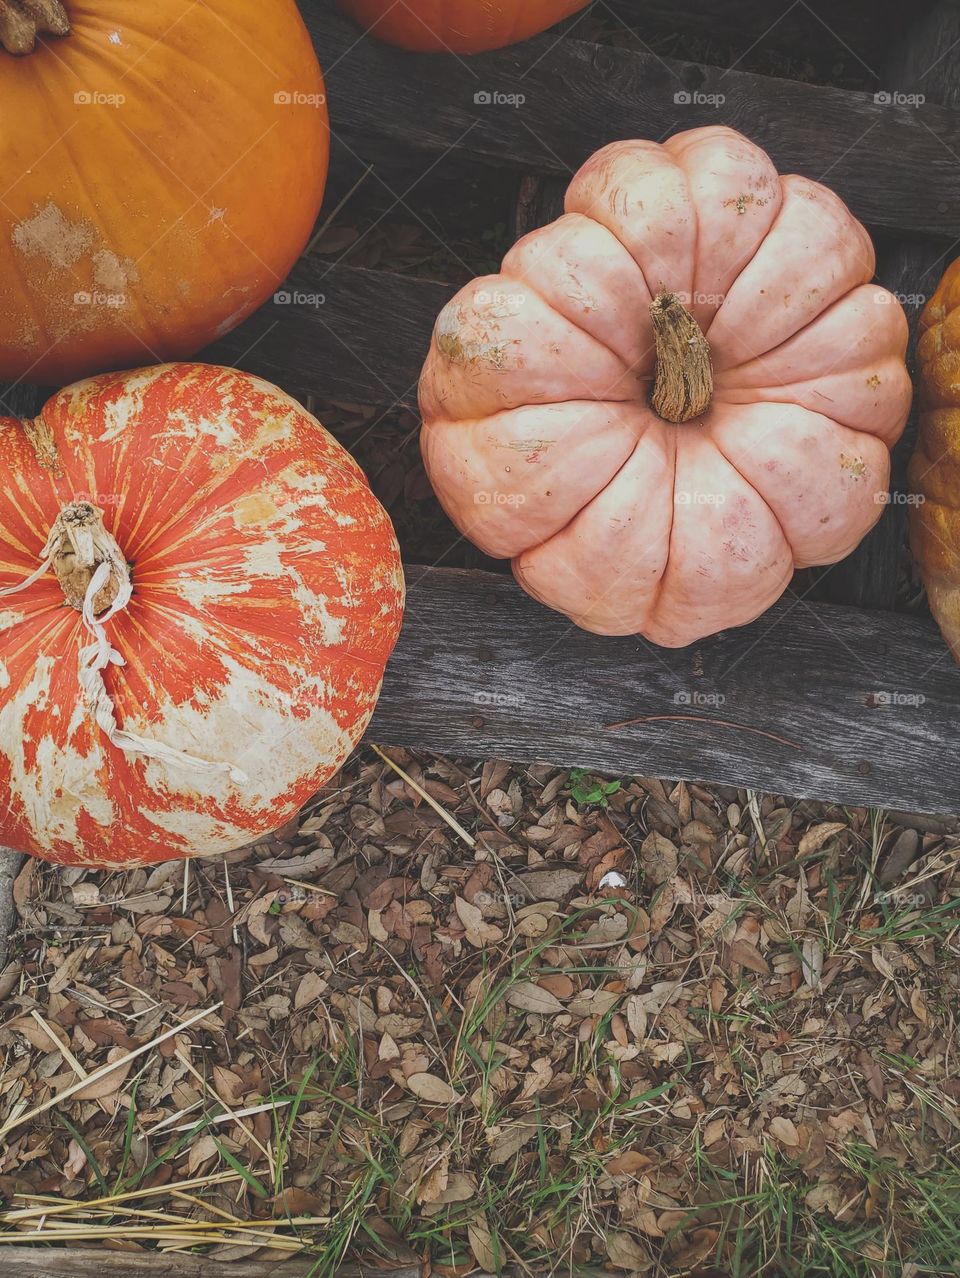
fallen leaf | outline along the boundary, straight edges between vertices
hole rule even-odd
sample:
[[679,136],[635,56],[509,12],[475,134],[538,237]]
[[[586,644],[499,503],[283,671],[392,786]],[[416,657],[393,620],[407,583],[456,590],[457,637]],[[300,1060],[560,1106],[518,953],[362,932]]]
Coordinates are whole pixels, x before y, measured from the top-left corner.
[[421,1072],[413,1074],[406,1080],[408,1088],[420,1099],[432,1104],[451,1105],[458,1102],[463,1098],[446,1082],[433,1074]]
[[666,883],[676,873],[678,865],[678,851],[670,841],[656,831],[651,831],[643,841],[640,854],[641,864],[646,878],[655,885]]
[[506,1001],[512,1006],[526,1012],[552,1015],[566,1011],[565,1007],[556,996],[530,981],[522,981],[512,986],[506,995]]

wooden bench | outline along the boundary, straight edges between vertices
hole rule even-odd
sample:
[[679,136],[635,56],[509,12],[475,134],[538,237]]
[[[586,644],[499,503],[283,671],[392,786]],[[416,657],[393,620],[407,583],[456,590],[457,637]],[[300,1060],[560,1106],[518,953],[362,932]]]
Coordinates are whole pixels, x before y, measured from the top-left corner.
[[[843,802],[936,811],[960,811],[960,770],[953,759],[954,725],[960,717],[960,678],[931,620],[895,612],[898,554],[904,538],[904,506],[894,502],[856,555],[785,598],[760,621],[681,651],[662,650],[636,638],[611,640],[590,636],[530,601],[507,576],[408,564],[409,605],[405,632],[388,674],[370,739],[391,745],[486,757],[533,758],[621,773],[699,779]],[[568,175],[596,148],[616,137],[658,137],[700,124],[728,122],[768,149],[781,171],[799,171],[828,182],[879,237],[881,281],[898,294],[930,294],[960,232],[960,116],[957,112],[960,18],[951,3],[905,7],[882,0],[847,0],[798,6],[786,0],[613,0],[617,14],[697,33],[735,34],[744,48],[767,35],[800,56],[826,40],[872,71],[877,91],[925,94],[922,108],[881,101],[868,92],[669,60],[649,51],[594,44],[553,32],[520,46],[468,60],[407,54],[362,36],[327,0],[300,0],[326,74],[334,138],[333,171],[364,165],[408,166],[411,179],[440,164],[452,183],[477,170],[511,170],[523,184],[520,227],[546,220]],[[383,406],[416,403],[416,383],[435,317],[454,290],[444,283],[311,259],[294,270],[289,292],[324,294],[323,306],[269,305],[204,357],[250,369],[298,393]],[[491,109],[473,101],[479,90],[525,94],[523,110]],[[724,96],[722,105],[674,105],[674,93],[683,89]],[[902,492],[910,434],[895,456],[894,490]],[[4,402],[29,412],[36,400],[19,390]]]

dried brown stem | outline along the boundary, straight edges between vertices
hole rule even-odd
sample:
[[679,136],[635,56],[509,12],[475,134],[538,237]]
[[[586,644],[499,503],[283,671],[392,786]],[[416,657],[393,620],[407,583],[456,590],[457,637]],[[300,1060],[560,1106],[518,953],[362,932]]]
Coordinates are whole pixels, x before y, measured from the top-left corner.
[[662,292],[656,298],[650,307],[656,346],[656,375],[651,404],[662,419],[672,423],[683,423],[699,417],[709,408],[713,394],[713,378],[709,346],[697,322],[675,293]]
[[70,30],[69,19],[62,0],[0,0],[0,46],[8,52],[18,56],[29,54],[35,49],[38,34],[45,33],[61,36],[67,35]]

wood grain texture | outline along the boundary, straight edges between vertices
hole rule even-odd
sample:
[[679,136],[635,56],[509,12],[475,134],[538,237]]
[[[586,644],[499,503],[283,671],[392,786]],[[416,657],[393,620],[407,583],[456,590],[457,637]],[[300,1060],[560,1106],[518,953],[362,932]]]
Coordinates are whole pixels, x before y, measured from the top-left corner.
[[[933,234],[958,234],[960,225],[960,116],[928,102],[923,108],[875,102],[873,95],[670,60],[652,54],[547,35],[499,52],[466,59],[409,54],[364,37],[325,0],[303,0],[303,11],[327,73],[332,133],[362,159],[376,159],[377,148],[426,151],[418,170],[411,160],[411,178],[456,151],[495,167],[550,174],[570,173],[598,147],[618,137],[661,137],[697,125],[726,123],[745,132],[770,153],[781,172],[797,172],[828,181],[861,219],[871,224]],[[522,106],[475,102],[481,93],[524,96]],[[699,94],[701,100],[682,105],[675,98],[681,93]]]
[[[510,579],[477,572],[410,568],[407,622],[368,736],[379,743],[475,757],[546,761],[609,771],[725,783],[805,797],[933,812],[960,810],[960,773],[955,762],[956,724],[960,715],[960,670],[954,666],[932,622],[822,604],[812,606],[789,595],[755,624],[679,651],[657,648],[640,639],[592,637],[527,597]],[[647,721],[614,729],[606,726],[640,718]]]
[[[916,404],[906,432],[894,451],[891,484],[894,500],[876,527],[853,554],[823,576],[818,595],[825,600],[869,608],[893,609],[896,603],[901,552],[906,534],[906,505],[896,498],[908,492],[906,468],[916,440]],[[915,18],[904,40],[892,42],[884,82],[890,92],[922,93],[927,100],[955,109],[960,105],[960,8],[950,0],[943,0]],[[879,255],[878,279],[902,299],[911,324],[910,364],[913,370],[917,319],[927,297],[933,292],[941,274],[958,250],[954,247],[908,235]],[[918,202],[926,198],[925,193],[918,189]]]
[[[203,1257],[165,1255],[155,1252],[121,1252],[102,1249],[59,1249],[3,1246],[0,1250],[0,1265],[11,1278],[218,1278],[222,1275],[232,1278],[308,1278],[316,1269],[316,1260],[262,1260],[225,1263]],[[420,1266],[409,1266],[392,1270],[347,1265],[337,1271],[337,1278],[420,1278]]]
[[[900,34],[907,14],[901,0],[806,0],[799,4],[794,0],[602,0],[604,7],[614,13],[626,26],[642,25],[642,32],[659,31],[670,34],[679,30],[709,39],[711,43],[728,42],[739,50],[760,46],[785,52],[795,59],[849,58],[868,70],[880,67],[887,46]],[[927,0],[915,7],[922,9]]]
[[437,315],[456,290],[453,286],[383,272],[303,260],[277,296],[290,300],[269,302],[237,330],[202,354],[203,360],[234,365],[274,381],[292,391],[312,391],[326,398],[381,405],[416,405],[418,380]]

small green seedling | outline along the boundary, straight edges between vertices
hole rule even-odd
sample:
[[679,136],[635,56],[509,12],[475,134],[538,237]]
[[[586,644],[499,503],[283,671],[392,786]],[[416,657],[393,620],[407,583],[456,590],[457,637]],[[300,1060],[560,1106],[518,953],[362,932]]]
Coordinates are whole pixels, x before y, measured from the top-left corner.
[[594,804],[606,809],[609,804],[609,797],[621,789],[621,781],[604,782],[592,776],[584,769],[575,768],[569,773],[570,793],[572,798],[578,806]]

